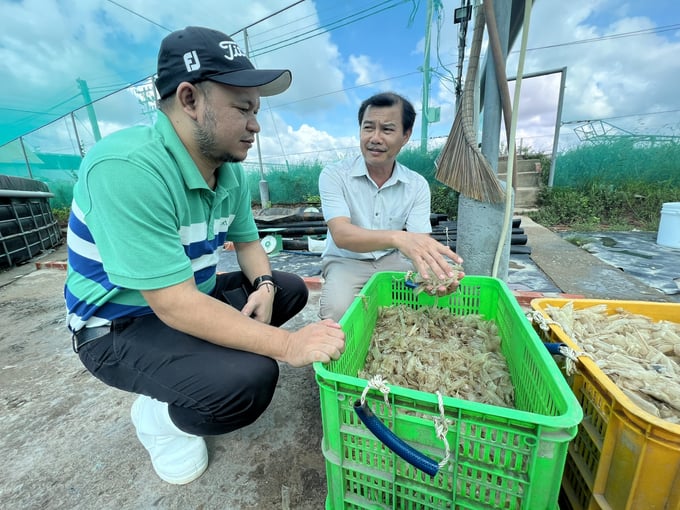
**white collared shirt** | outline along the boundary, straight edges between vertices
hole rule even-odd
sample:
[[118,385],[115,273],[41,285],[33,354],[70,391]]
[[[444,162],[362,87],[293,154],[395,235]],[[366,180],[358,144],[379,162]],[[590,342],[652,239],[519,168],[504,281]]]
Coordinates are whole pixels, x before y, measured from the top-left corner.
[[[404,230],[420,233],[428,233],[432,232],[430,220],[430,191],[428,182],[424,177],[397,162],[390,178],[379,188],[369,176],[363,157],[358,156],[334,163],[324,168],[319,176],[319,189],[323,214],[326,222],[337,217],[349,217],[353,225],[372,230]],[[354,252],[336,247],[329,229],[325,249],[322,256],[335,256],[359,259],[378,259],[394,250],[382,250],[365,253]]]

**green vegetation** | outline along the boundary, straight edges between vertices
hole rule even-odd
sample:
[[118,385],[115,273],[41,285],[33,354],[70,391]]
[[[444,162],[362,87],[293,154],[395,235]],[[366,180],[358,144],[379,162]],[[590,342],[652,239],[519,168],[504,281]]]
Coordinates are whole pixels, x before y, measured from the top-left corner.
[[545,188],[541,191],[539,199],[539,210],[529,215],[533,220],[547,227],[561,227],[581,231],[631,230],[635,229],[653,231],[658,229],[660,214],[663,203],[680,201],[680,186],[674,186],[667,182],[657,183],[649,183],[636,180],[615,185],[592,181],[579,186]]
[[[320,204],[320,200],[318,188],[318,178],[326,163],[317,161],[280,165],[264,165],[264,177],[268,186],[271,204],[297,204],[301,203]],[[403,164],[424,176],[433,189],[445,187],[435,179],[435,160],[439,153],[439,149],[423,153],[418,149],[407,149],[402,151],[398,159]],[[260,174],[248,168],[247,177],[253,203],[259,205],[261,200],[259,188]],[[438,202],[437,207],[450,207],[450,204],[444,204],[442,197]],[[448,194],[440,190],[439,194],[443,196]],[[434,212],[445,212],[442,210]]]
[[54,196],[50,198],[50,206],[54,209],[70,208],[73,194],[73,187],[75,179],[72,181],[65,181],[47,182],[50,192],[52,192]]
[[[560,155],[553,187],[546,187],[551,160],[544,154],[525,151],[522,157],[540,160],[543,170],[544,185],[539,195],[538,210],[529,214],[533,220],[549,228],[579,231],[634,230],[656,231],[658,227],[662,205],[668,202],[680,202],[680,144],[675,142],[643,147],[637,146],[628,140],[620,140],[612,143],[586,144]],[[264,172],[272,205],[308,204],[319,206],[318,177],[325,164],[318,162],[266,166]],[[458,193],[435,179],[435,162],[440,150],[422,152],[418,149],[406,149],[399,155],[399,161],[424,176],[430,185],[432,194],[432,213],[446,214],[451,220],[457,217]],[[70,199],[68,185],[62,188],[50,187],[56,198],[52,203],[55,217],[64,225],[68,216]],[[247,175],[253,204],[260,205],[260,172],[249,171]]]
[[[309,197],[318,196],[318,178],[323,166],[322,162],[305,163],[291,165],[279,165],[269,168],[265,167],[264,175],[269,191],[270,202],[277,205],[307,203]],[[259,186],[260,180],[260,174],[256,172],[248,172],[247,179],[251,194],[251,199],[254,204],[261,205],[261,199]]]
[[70,212],[70,207],[66,206],[62,206],[64,207],[53,208],[52,213],[54,218],[58,223],[61,228],[66,228],[68,224],[68,219]]
[[459,193],[445,185],[440,184],[436,185],[431,185],[431,213],[446,214],[451,219],[455,219],[457,216]]
[[583,144],[560,155],[557,164],[557,169],[553,185],[561,187],[581,187],[589,183],[605,183],[617,186],[627,182],[666,183],[680,187],[680,140],[654,144],[643,143],[633,136],[625,138],[615,138],[611,141]]
[[[643,146],[633,143],[633,139],[619,139],[612,142],[582,145],[559,156],[553,188],[544,187],[539,196],[538,211],[529,215],[533,220],[548,227],[582,231],[614,231],[641,230],[654,231],[658,229],[661,209],[664,203],[680,201],[680,143],[672,141],[661,144]],[[550,161],[546,158],[543,162],[543,175],[547,177]]]

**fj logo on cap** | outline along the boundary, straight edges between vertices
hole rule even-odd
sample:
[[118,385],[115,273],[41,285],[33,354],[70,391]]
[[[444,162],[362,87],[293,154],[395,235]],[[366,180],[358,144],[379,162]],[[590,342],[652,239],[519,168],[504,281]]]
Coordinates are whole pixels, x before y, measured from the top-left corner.
[[219,43],[220,47],[226,51],[225,58],[231,61],[235,58],[240,56],[247,57],[247,56],[234,41],[223,41]]
[[201,65],[196,51],[191,51],[184,54],[183,58],[186,66],[187,72],[191,72],[200,69]]

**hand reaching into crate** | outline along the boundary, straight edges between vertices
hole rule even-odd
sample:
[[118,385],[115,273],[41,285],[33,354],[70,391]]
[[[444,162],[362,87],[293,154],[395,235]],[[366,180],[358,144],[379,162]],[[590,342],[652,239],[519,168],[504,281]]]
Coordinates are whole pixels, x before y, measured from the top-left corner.
[[451,264],[451,270],[449,274],[453,274],[453,276],[447,276],[442,278],[435,276],[427,279],[423,277],[417,271],[407,271],[405,275],[405,282],[407,286],[413,288],[416,295],[424,291],[431,295],[444,296],[452,293],[458,288],[460,281],[465,275],[462,265],[456,264]]

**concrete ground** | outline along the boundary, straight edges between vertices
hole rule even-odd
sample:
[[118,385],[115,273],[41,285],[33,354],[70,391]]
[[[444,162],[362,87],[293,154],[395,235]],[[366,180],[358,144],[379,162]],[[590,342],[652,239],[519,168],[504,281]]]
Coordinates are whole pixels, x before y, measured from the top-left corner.
[[[197,480],[185,486],[171,486],[156,478],[147,454],[135,437],[128,410],[135,397],[102,384],[86,372],[74,354],[64,324],[65,313],[62,298],[66,249],[62,247],[25,265],[0,273],[0,408],[0,508],[14,509],[274,509],[319,510],[325,507],[326,485],[325,465],[320,446],[322,432],[318,391],[312,367],[294,369],[282,364],[279,388],[269,409],[256,423],[232,434],[207,439],[210,458],[208,470]],[[668,294],[578,248],[527,218],[521,218],[532,252],[531,257],[511,261],[509,284],[525,307],[532,297],[558,292],[602,299],[680,301],[678,294]],[[295,329],[317,319],[318,291],[310,277],[310,299],[305,311],[284,327]],[[297,262],[314,274],[318,260]],[[680,250],[672,250],[670,256],[677,256],[675,267],[680,267]],[[283,254],[276,264],[286,264]]]

